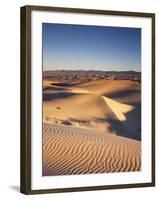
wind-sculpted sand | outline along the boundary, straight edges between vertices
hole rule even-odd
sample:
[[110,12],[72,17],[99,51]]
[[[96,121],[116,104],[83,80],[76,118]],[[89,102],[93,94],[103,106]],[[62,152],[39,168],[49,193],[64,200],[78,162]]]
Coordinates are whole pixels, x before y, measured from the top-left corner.
[[133,140],[128,139],[114,135],[105,134],[102,132],[97,132],[92,130],[88,130],[80,128],[76,128],[63,125],[55,125],[46,123],[44,124],[43,147],[43,175],[46,176],[53,175],[76,174],[95,173],[118,172],[136,171],[140,170],[141,165],[140,156],[140,142]]
[[43,83],[43,175],[59,175],[76,174],[95,173],[116,172],[139,171],[141,167],[141,121],[140,117],[141,107],[141,84],[139,83],[127,80],[95,80],[83,83],[79,81],[69,83],[57,81],[44,80]]

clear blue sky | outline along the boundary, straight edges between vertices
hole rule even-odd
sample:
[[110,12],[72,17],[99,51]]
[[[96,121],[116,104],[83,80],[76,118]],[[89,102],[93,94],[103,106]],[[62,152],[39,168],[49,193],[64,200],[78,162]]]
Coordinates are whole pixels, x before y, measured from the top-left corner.
[[141,71],[141,28],[130,28],[95,26],[77,25],[59,24],[43,23],[42,27],[43,51],[43,70],[81,70],[79,69],[88,70],[120,71],[127,70]]

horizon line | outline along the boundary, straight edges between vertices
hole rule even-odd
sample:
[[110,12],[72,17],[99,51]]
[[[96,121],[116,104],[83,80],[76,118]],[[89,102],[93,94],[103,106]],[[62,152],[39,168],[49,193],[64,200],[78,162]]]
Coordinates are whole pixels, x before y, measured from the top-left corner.
[[90,70],[92,69],[89,70],[82,69],[80,70],[79,69],[77,70],[70,69],[72,70],[64,69],[58,69],[60,70],[56,69],[54,70],[43,70],[43,72],[49,71],[95,71],[108,72],[140,72],[141,74],[141,71],[131,70]]

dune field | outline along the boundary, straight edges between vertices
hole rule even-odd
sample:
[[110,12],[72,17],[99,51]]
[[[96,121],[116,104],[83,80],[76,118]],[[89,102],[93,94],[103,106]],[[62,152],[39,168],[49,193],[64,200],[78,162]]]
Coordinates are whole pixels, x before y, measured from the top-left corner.
[[130,80],[107,80],[103,79],[99,80],[74,80],[70,78],[70,80],[50,78],[44,78],[43,81],[43,165],[42,167],[44,176],[98,173],[119,172],[137,171],[141,170],[141,87],[141,83]]

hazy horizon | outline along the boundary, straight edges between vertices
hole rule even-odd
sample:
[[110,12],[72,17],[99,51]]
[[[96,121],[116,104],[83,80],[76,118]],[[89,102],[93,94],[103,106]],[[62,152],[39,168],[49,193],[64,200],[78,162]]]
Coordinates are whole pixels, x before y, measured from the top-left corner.
[[63,70],[82,70],[89,71],[87,70],[102,71],[134,71],[141,72],[141,29],[139,28],[107,27],[109,26],[97,26],[79,25],[59,24],[43,23],[42,29],[43,33],[43,67],[44,71]]
[[131,70],[115,70],[117,71],[111,70],[101,70],[95,69],[97,70],[87,69],[89,70],[81,69],[76,69],[78,70],[72,69],[50,69],[48,70],[43,70],[43,72],[48,71],[95,71],[108,72],[128,72],[132,71],[133,72],[137,72],[141,73],[141,71]]

